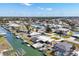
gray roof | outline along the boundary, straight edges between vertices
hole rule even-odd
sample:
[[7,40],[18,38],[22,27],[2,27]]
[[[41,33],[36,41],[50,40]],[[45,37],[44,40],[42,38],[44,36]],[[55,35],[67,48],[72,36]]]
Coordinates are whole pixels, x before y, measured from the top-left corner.
[[54,46],[60,49],[60,50],[69,51],[70,51],[70,49],[73,45],[66,42],[60,42],[54,45]]

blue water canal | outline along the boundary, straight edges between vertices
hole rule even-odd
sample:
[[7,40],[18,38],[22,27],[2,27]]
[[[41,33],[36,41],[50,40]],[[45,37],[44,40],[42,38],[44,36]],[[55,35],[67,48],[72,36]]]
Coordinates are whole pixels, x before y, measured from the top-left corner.
[[29,46],[26,45],[28,44],[22,44],[22,40],[21,39],[17,39],[13,34],[2,27],[0,25],[0,32],[2,32],[6,33],[6,35],[5,33],[6,39],[17,53],[20,55],[29,56],[42,56],[44,54],[42,52],[38,51],[38,50],[33,48]]

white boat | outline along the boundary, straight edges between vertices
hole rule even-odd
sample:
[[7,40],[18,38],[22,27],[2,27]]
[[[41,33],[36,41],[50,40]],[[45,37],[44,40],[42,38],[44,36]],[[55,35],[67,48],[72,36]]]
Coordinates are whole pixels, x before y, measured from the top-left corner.
[[16,38],[20,39],[20,36],[17,35]]

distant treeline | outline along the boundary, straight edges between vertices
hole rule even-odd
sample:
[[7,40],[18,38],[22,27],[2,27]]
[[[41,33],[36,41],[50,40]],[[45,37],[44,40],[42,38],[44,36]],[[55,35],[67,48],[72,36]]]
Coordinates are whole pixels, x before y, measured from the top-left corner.
[[33,20],[42,20],[45,19],[43,20],[49,19],[47,20],[56,19],[62,19],[60,20],[72,19],[70,20],[77,19],[78,21],[79,17],[0,17],[0,20],[13,20],[11,21],[16,20],[30,20],[28,19]]

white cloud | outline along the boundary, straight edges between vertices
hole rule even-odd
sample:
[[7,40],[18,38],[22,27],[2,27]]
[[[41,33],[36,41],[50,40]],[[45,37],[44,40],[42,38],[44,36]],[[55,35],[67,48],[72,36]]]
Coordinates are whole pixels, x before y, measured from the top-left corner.
[[52,11],[53,9],[52,8],[48,8],[38,7],[40,10]]
[[30,3],[24,3],[24,5],[29,6],[33,5]]
[[47,11],[52,11],[52,8],[46,8]]
[[38,7],[40,10],[44,10],[46,8]]

